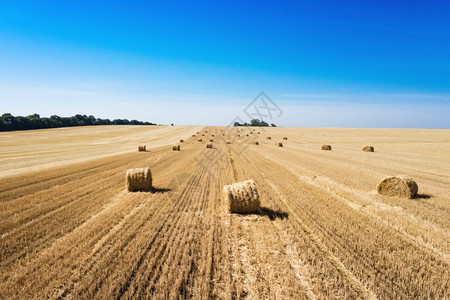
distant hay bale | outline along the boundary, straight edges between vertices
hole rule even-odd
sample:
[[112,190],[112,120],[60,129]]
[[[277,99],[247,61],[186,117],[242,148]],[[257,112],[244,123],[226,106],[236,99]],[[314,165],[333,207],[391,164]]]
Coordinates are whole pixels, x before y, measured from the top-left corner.
[[198,142],[202,142],[202,139],[200,138],[199,137]]
[[226,144],[231,144],[231,141],[227,141]]
[[126,186],[127,190],[131,192],[140,191],[151,191],[152,189],[152,175],[150,169],[151,168],[139,168],[135,169],[129,169],[126,173]]
[[210,142],[214,142],[214,139],[210,139]]
[[183,142],[185,141],[182,139],[180,139],[181,144]]
[[271,140],[271,137],[267,137],[266,139]]
[[214,137],[214,134],[210,135],[213,137]]
[[205,134],[202,134],[202,136],[205,136]]
[[374,147],[372,146],[364,146],[362,149],[362,151],[367,152],[374,152]]
[[279,147],[283,147],[283,143],[279,142],[275,143],[275,145]]
[[197,131],[196,134],[199,134],[201,132]]
[[321,150],[332,150],[332,149],[331,145],[322,145]]
[[238,134],[237,137],[240,137],[240,134]]
[[138,150],[139,152],[146,151],[146,146],[145,145],[143,146],[138,146]]
[[250,134],[253,134],[253,132],[250,132]]
[[174,145],[172,148],[173,151],[180,151],[180,145]]
[[259,142],[257,141],[254,142],[255,145],[259,145]]
[[257,134],[260,134],[260,132],[257,132]]
[[283,140],[288,140],[288,138],[287,137],[283,137]]
[[247,138],[249,135],[250,134],[246,134]]
[[211,148],[212,149],[213,148],[213,144],[212,143],[208,143],[207,145],[206,143],[206,148]]
[[260,211],[260,201],[255,182],[252,180],[248,180],[246,181],[240,182],[229,185],[224,186],[223,191],[224,197],[229,209],[230,213],[256,213]]
[[377,192],[382,195],[402,197],[412,198],[417,195],[418,189],[417,183],[411,178],[404,175],[399,175],[397,176],[387,177],[380,182],[377,187]]
[[195,137],[197,135],[193,134],[192,137]]

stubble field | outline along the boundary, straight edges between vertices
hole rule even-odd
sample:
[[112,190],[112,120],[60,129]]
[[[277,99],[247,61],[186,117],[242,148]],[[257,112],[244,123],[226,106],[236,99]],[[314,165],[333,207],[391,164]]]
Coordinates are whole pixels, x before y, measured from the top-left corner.
[[[194,127],[99,126],[18,132],[0,133],[0,299],[52,298],[91,299],[147,298],[156,299],[298,299],[367,298],[376,299],[447,298],[450,290],[450,130],[274,128]],[[222,193],[223,185],[254,178],[261,198],[262,210],[257,214],[229,214]],[[376,185],[386,176],[404,174],[415,179],[419,186],[419,194],[414,200],[376,195]],[[151,167],[155,192],[128,193],[125,189],[125,173],[129,168]],[[375,146],[375,153],[360,151],[365,144]],[[333,151],[320,151],[322,144],[332,144]],[[147,145],[147,152],[137,152],[137,145]],[[213,149],[205,149],[210,139],[214,139]],[[174,144],[181,144],[181,151],[171,151]],[[284,147],[276,147],[274,142],[282,142]]]

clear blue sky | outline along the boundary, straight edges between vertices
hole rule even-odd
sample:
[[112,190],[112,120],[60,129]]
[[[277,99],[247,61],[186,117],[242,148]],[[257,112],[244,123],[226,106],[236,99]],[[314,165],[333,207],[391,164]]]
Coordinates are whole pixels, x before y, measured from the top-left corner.
[[19,115],[38,113],[44,116],[53,115],[93,114],[98,117],[138,119],[161,123],[226,125],[236,117],[246,118],[243,109],[263,90],[284,112],[272,122],[287,126],[388,127],[450,128],[450,1],[268,1],[252,2],[230,1],[154,1],[20,1],[0,0],[0,113],[9,112]]

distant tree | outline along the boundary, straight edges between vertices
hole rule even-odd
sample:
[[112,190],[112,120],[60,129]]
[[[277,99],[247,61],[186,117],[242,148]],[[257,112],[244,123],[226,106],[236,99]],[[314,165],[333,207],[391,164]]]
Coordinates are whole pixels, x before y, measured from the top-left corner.
[[235,124],[232,126],[242,126],[242,124],[241,124],[237,121],[233,123]]
[[126,119],[119,119],[112,121],[108,119],[98,119],[91,115],[89,116],[78,114],[73,117],[61,117],[53,114],[50,118],[44,117],[40,117],[40,115],[36,113],[25,117],[21,116],[16,116],[16,117],[9,113],[5,113],[0,118],[0,131],[25,130],[47,128],[67,127],[91,125],[142,125],[155,125],[154,123],[132,120],[131,122]]
[[271,127],[275,127],[277,126],[273,123],[271,123]]

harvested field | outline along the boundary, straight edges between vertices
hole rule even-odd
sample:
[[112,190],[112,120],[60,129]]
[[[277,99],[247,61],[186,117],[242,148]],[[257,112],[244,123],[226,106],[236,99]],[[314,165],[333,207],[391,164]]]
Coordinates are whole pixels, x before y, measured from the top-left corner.
[[[260,147],[244,147],[242,138],[230,144],[218,141],[211,152],[190,136],[195,132],[220,133],[221,127],[98,126],[18,132],[0,133],[0,299],[62,298],[83,299],[167,298],[218,299],[325,299],[336,298],[409,299],[446,298],[450,293],[450,159],[447,150],[450,146],[450,130],[270,128],[264,130],[276,141],[289,136],[289,146],[280,150],[269,140],[259,139]],[[253,179],[258,189],[260,211],[248,214],[230,214],[223,193],[224,186]],[[388,175],[404,174],[418,182],[419,192],[413,199],[377,194],[377,184]],[[152,175],[152,192],[127,193],[123,181],[128,169],[150,167]],[[174,152],[169,146],[184,138],[183,151]],[[373,145],[377,151],[370,154],[360,151],[363,144]],[[334,151],[319,151],[324,142],[332,144]],[[148,152],[138,153],[135,146],[146,144]]]

